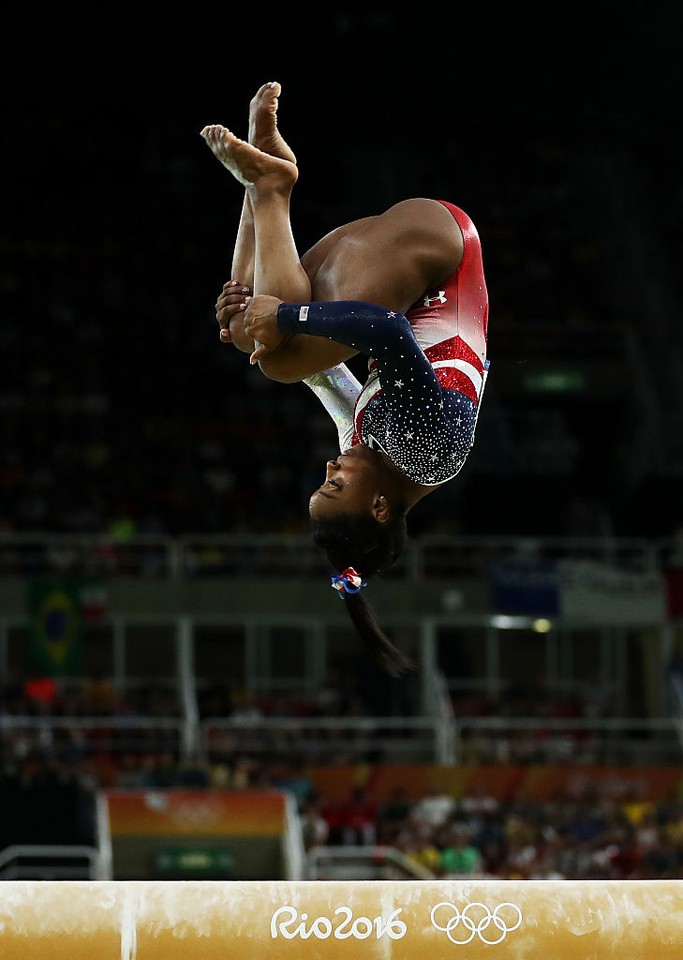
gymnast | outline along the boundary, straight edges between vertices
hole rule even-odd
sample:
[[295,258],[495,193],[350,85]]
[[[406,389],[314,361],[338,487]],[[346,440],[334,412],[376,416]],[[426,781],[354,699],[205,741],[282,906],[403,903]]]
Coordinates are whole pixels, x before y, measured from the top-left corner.
[[[244,141],[223,125],[206,125],[201,134],[216,157],[245,188],[230,278],[218,297],[215,310],[222,340],[247,353],[267,377],[283,383],[304,382],[323,404],[337,427],[339,452],[327,462],[324,482],[311,495],[309,508],[312,536],[332,567],[331,585],[337,590],[360,637],[385,672],[398,678],[414,666],[389,639],[362,591],[370,579],[390,568],[404,551],[407,540],[406,516],[417,502],[460,474],[471,448],[489,367],[487,356],[488,298],[478,231],[467,214],[449,201],[421,198],[401,200],[378,215],[367,216],[333,229],[299,258],[290,220],[291,193],[299,175],[296,157],[279,130],[277,118],[281,85],[274,81],[263,85],[250,102],[248,139]],[[359,353],[368,358],[368,375],[361,384],[346,363]]]

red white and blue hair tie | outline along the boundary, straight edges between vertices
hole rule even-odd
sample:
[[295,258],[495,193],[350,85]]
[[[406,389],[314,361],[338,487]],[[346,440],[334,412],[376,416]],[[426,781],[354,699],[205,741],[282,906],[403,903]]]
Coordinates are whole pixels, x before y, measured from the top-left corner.
[[340,599],[345,599],[345,595],[353,595],[358,593],[366,584],[353,567],[347,568],[338,575],[331,578],[331,586],[339,592]]

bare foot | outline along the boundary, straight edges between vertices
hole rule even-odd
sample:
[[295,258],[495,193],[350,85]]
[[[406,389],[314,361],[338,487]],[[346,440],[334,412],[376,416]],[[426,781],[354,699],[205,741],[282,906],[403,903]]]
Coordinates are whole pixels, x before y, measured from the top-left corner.
[[294,162],[271,155],[237,137],[228,129],[220,125],[208,125],[201,131],[201,135],[216,157],[233,175],[246,188],[270,186],[275,191],[289,191],[298,178],[298,169]]
[[297,164],[295,155],[280,133],[277,124],[278,99],[281,93],[281,86],[278,82],[274,81],[265,84],[260,88],[250,102],[249,117],[249,127],[248,142],[268,154]]

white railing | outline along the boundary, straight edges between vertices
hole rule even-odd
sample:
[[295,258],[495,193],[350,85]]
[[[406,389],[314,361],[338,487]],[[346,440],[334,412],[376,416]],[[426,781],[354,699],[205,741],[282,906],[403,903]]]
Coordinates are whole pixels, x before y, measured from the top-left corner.
[[[319,576],[320,554],[307,535],[189,535],[176,538],[138,534],[124,541],[102,535],[40,534],[0,534],[0,577],[30,576],[137,577],[145,579],[171,578]],[[683,553],[683,548],[671,539],[653,541],[639,538],[430,536],[410,540],[404,555],[390,574],[392,578],[417,579],[428,577],[449,577],[486,570],[492,563],[513,557],[536,557],[543,560],[582,559],[605,563],[620,569],[642,572],[659,570],[677,551]]]
[[0,880],[31,879],[43,880],[52,879],[102,880],[110,878],[102,871],[100,852],[94,847],[79,845],[13,845],[0,850]]
[[681,763],[681,744],[679,738],[679,719],[672,717],[646,719],[622,717],[571,718],[517,717],[502,715],[494,717],[458,717],[456,721],[457,741],[456,751],[459,763],[547,763],[639,765]]
[[305,879],[306,867],[306,853],[301,818],[298,811],[297,802],[293,794],[285,792],[283,796],[285,811],[285,828],[282,839],[282,856],[284,867],[285,880],[296,881]]
[[85,717],[10,715],[0,715],[0,738],[10,742],[16,741],[19,736],[33,737],[34,743],[44,749],[64,745],[64,735],[72,739],[80,750],[105,751],[120,755],[127,753],[139,754],[169,752],[179,757],[193,752],[197,744],[187,743],[187,722],[181,717],[129,717],[111,716]]
[[[231,763],[240,758],[254,758],[267,764],[291,756],[311,765],[357,763],[371,757],[382,763],[424,763],[444,766],[495,763],[551,763],[623,765],[677,764],[681,762],[681,719],[676,716],[645,720],[631,717],[590,718],[514,717],[504,715],[492,717],[273,717],[256,717],[248,720],[219,717],[202,721],[199,730],[182,718],[114,717],[58,717],[0,716],[0,740],[8,752],[34,747],[44,749],[75,735],[77,748],[86,756],[106,752],[116,761],[126,755],[141,757],[166,753],[182,759],[199,759],[208,764]],[[452,729],[445,736],[442,726],[447,722]]]
[[35,745],[47,750],[58,740],[64,743],[64,735],[76,738],[77,748],[83,752],[107,752],[115,756],[169,753],[180,758],[200,757],[208,763],[245,756],[269,760],[296,755],[311,763],[354,762],[372,755],[394,762],[448,764],[453,762],[453,756],[443,754],[444,744],[452,744],[452,737],[445,738],[442,729],[443,719],[420,717],[398,718],[394,717],[312,718],[206,718],[198,727],[194,718],[170,717],[43,717],[0,715],[0,740],[4,739],[10,748],[19,735],[25,740],[31,737]]
[[[395,717],[209,718],[202,721],[198,730],[182,718],[105,717],[87,718],[0,716],[0,742],[5,741],[5,749],[11,751],[20,733],[24,749],[31,734],[42,749],[78,731],[77,747],[84,753],[106,751],[114,757],[169,753],[181,759],[200,759],[206,763],[232,762],[238,758],[255,758],[267,763],[294,756],[311,765],[354,763],[373,758],[375,762],[443,765],[488,763],[655,764],[681,763],[680,718],[559,718],[515,717],[504,715],[492,717]],[[446,722],[452,728],[446,736],[442,728]]]
[[435,875],[397,849],[389,846],[351,846],[313,847],[307,854],[306,880],[357,880],[361,879],[380,880],[434,880]]
[[443,754],[444,739],[441,728],[444,721],[440,718],[420,717],[350,717],[330,718],[304,717],[298,718],[207,718],[200,724],[203,759],[214,763],[223,758],[246,756],[260,757],[264,760],[295,756],[308,763],[355,763],[371,757],[377,758],[377,762],[450,764],[454,758]]

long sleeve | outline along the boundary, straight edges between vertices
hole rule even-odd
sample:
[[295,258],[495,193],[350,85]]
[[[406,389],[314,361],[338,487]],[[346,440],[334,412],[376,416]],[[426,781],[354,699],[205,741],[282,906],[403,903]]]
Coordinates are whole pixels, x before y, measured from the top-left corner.
[[433,366],[418,342],[408,319],[402,314],[362,301],[332,301],[303,304],[281,304],[278,308],[278,328],[285,333],[299,333],[328,338],[352,347],[370,358],[370,374],[360,393],[353,412],[355,432],[365,444],[382,450],[397,468],[414,482],[429,485],[442,483],[456,475],[464,463],[472,443],[477,411],[476,402],[462,393],[448,382],[450,368],[438,362]]
[[409,321],[404,315],[364,301],[332,301],[303,304],[281,304],[278,309],[278,327],[284,333],[304,333],[309,335],[325,337],[355,348],[375,361],[387,404],[390,409],[395,404],[405,410],[413,405],[424,407],[441,402],[441,391],[434,370],[417,342]]
[[354,407],[361,390],[361,385],[344,363],[315,374],[303,381],[319,399],[337,427],[340,453],[346,451],[351,445],[354,429]]

